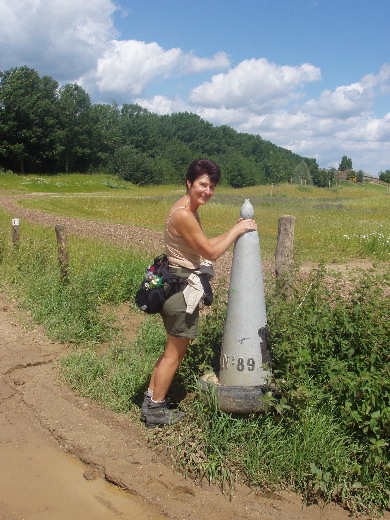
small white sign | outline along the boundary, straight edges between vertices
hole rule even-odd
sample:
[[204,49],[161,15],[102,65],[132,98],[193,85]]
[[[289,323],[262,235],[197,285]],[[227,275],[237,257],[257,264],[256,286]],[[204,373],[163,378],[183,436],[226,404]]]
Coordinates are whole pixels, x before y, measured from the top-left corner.
[[19,219],[17,218],[13,219],[12,220],[12,226],[19,226]]

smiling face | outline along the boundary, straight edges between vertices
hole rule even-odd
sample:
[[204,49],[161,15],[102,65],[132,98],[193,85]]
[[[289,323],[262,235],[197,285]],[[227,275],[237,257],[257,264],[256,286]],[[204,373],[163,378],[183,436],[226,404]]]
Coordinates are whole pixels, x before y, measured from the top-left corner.
[[192,183],[187,179],[187,195],[190,197],[192,205],[195,209],[201,205],[203,205],[213,196],[215,188],[215,183],[213,183],[208,175],[204,174],[196,178]]

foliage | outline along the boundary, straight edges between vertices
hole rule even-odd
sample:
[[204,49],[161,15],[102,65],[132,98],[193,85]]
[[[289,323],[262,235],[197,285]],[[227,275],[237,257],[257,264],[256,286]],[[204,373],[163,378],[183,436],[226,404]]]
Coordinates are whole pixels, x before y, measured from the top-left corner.
[[355,174],[356,178],[356,181],[360,183],[362,183],[364,179],[364,172],[362,170],[358,170]]
[[267,183],[277,183],[291,180],[298,165],[305,178],[315,174],[319,167],[315,160],[302,157],[251,134],[240,133],[227,126],[215,127],[197,115],[185,112],[159,116],[136,104],[124,104],[120,109],[116,103],[92,105],[88,94],[78,84],[67,84],[60,87],[54,79],[46,76],[41,78],[35,70],[23,66],[1,72],[0,80],[0,166],[15,171],[49,173],[80,171],[87,172],[105,168],[108,173],[114,173],[136,184],[142,185],[183,182],[184,175],[189,163],[196,158],[207,156],[221,164],[226,172],[223,182],[234,187],[243,187]]
[[379,174],[379,179],[384,182],[386,182],[390,184],[390,170],[385,170],[387,171],[381,172]]
[[60,278],[54,232],[49,236],[49,230],[23,226],[23,238],[16,249],[12,247],[4,232],[0,234],[1,283],[12,288],[24,307],[30,311],[36,322],[44,325],[49,335],[58,340],[77,344],[98,343],[108,339],[113,331],[109,320],[101,314],[100,309],[106,303],[119,303],[127,300],[138,285],[138,280],[144,266],[131,250],[124,251],[108,246],[95,248],[93,243],[74,239],[70,240],[68,249],[71,260],[69,272],[69,283],[63,283]]
[[[219,482],[222,488],[230,488],[237,479],[268,488],[283,485],[299,489],[308,502],[336,500],[355,512],[372,513],[376,509],[385,509],[388,505],[388,446],[390,413],[389,400],[390,391],[388,366],[390,278],[362,272],[354,281],[348,295],[339,279],[330,279],[323,269],[318,269],[308,279],[297,277],[288,297],[278,284],[268,288],[267,298],[274,377],[282,396],[274,401],[274,410],[261,415],[243,416],[225,413],[219,410],[215,395],[194,389],[195,399],[182,403],[189,417],[180,427],[180,436],[173,430],[167,430],[151,439],[160,446],[167,446],[174,460],[179,453],[179,464],[193,476]],[[217,313],[203,333],[206,338],[212,324],[207,345],[208,362],[215,369],[215,353],[211,347],[220,345],[220,331],[215,336]],[[205,366],[204,351],[199,347],[198,359],[201,367]],[[195,364],[192,374],[195,378],[200,376]],[[191,370],[185,377],[188,386],[191,382]],[[181,376],[188,370],[188,364]]]
[[227,184],[235,188],[241,188],[254,185],[259,183],[258,167],[253,159],[245,157],[237,153],[227,153],[218,163],[227,179]]
[[120,148],[115,151],[109,164],[109,169],[121,179],[131,182],[137,185],[143,185],[154,184],[158,175],[158,173],[155,162],[151,159],[140,153],[133,147],[128,145]]
[[330,170],[320,169],[322,170],[318,169],[317,170],[312,176],[312,180],[314,185],[318,187],[329,187],[333,185],[334,184],[335,176],[335,171],[331,169]]
[[58,145],[60,148],[60,156],[64,157],[65,172],[68,174],[70,169],[74,170],[88,162],[92,153],[89,118],[88,112],[91,106],[91,102],[87,93],[78,85],[72,85],[68,84],[59,89],[57,105],[59,114]]
[[323,269],[314,273],[303,294],[303,286],[296,288],[293,296],[287,299],[283,293],[277,295],[269,306],[270,338],[276,375],[289,382],[284,385],[291,405],[299,407],[304,400],[309,401],[316,397],[335,404],[341,419],[355,434],[360,445],[379,453],[384,446],[380,440],[388,439],[390,412],[389,402],[389,369],[386,361],[390,340],[389,313],[389,299],[390,277],[365,272],[361,274],[347,298],[342,295],[341,281],[327,280]]
[[56,130],[57,111],[55,102],[58,83],[48,76],[39,77],[37,72],[25,66],[0,72],[0,155],[7,159],[4,163],[5,167],[12,169],[14,167],[23,173],[25,168],[31,170],[33,164],[43,169],[48,167],[58,151],[58,145],[55,140]]
[[129,349],[117,344],[113,346],[104,353],[98,353],[92,349],[75,351],[61,360],[61,377],[75,390],[81,394],[97,400],[106,407],[117,412],[128,412],[137,410],[134,404],[141,405],[147,382],[156,360],[161,353],[165,342],[165,337],[161,325],[150,316],[140,328],[136,342]]
[[292,179],[291,177],[291,182],[295,184],[300,184],[304,183],[306,185],[311,183],[312,181],[312,177],[309,168],[307,164],[303,159],[299,164],[297,164],[293,170]]
[[343,171],[347,170],[352,169],[352,159],[347,157],[345,154],[342,158],[338,168],[339,171]]

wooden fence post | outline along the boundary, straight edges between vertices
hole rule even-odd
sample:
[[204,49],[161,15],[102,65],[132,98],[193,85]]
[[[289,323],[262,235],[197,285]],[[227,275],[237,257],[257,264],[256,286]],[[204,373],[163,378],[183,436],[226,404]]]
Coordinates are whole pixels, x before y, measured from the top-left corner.
[[19,224],[20,222],[18,218],[13,218],[12,221],[12,237],[13,245],[15,246],[19,244],[20,239],[20,235]]
[[65,230],[65,225],[56,225],[55,230],[57,239],[58,253],[58,257],[60,266],[61,280],[64,282],[68,282],[68,276],[69,260],[67,250],[67,242]]
[[289,269],[293,259],[294,232],[295,220],[294,216],[285,215],[279,218],[278,225],[278,233],[277,246],[275,256],[275,271],[276,277],[284,277],[288,278]]

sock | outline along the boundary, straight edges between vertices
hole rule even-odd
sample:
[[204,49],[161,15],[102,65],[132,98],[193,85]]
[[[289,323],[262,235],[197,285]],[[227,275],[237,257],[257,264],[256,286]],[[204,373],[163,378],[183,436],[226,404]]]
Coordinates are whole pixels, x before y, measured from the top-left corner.
[[154,404],[160,404],[165,402],[165,400],[159,401],[154,401],[151,397],[151,402]]
[[153,391],[148,388],[146,392],[146,396],[151,398],[153,395]]

